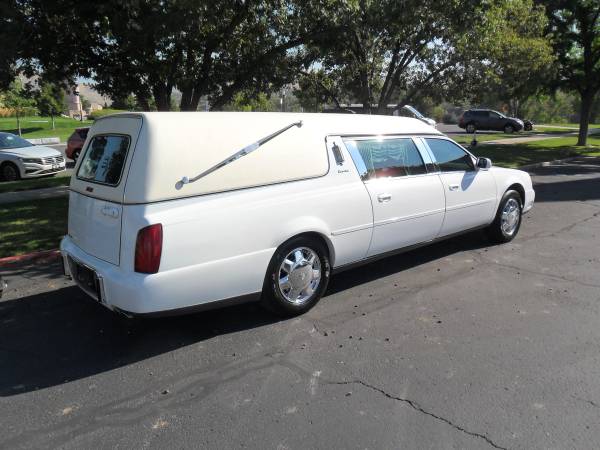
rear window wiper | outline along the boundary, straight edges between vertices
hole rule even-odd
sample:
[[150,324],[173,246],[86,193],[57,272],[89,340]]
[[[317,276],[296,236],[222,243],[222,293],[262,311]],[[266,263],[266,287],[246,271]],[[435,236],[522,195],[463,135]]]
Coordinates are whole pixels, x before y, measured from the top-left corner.
[[181,185],[192,183],[229,164],[251,153],[267,142],[273,139],[296,125],[299,129],[302,125],[302,120],[288,125],[285,127],[243,148],[200,174],[192,178],[185,176],[180,180]]

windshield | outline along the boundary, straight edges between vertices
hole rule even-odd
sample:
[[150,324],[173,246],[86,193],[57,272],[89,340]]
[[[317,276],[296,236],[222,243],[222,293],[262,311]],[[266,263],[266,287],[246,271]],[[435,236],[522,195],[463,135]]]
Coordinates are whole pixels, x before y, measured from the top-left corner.
[[0,149],[7,149],[28,147],[34,146],[30,142],[16,135],[9,133],[0,133]]
[[412,113],[415,117],[421,119],[425,117],[417,110],[411,106],[410,105],[406,105],[402,108],[404,108]]

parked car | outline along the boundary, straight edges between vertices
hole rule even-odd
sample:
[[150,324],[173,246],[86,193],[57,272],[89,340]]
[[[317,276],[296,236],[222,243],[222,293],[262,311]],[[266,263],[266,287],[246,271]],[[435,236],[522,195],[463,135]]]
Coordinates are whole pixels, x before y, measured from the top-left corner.
[[77,128],[70,136],[67,141],[67,145],[65,153],[68,158],[76,161],[78,158],[87,136],[90,127],[84,127],[82,128]]
[[529,174],[523,171],[493,167],[489,158],[478,158],[425,123],[409,118],[369,115],[265,113],[153,113],[125,113],[103,117],[95,122],[70,184],[68,235],[60,242],[65,270],[85,292],[102,305],[127,316],[176,314],[256,299],[282,314],[300,314],[314,305],[325,292],[331,273],[477,228],[485,228],[495,242],[510,242],[519,231],[522,213],[532,208],[535,195]]
[[23,178],[31,178],[45,176],[52,176],[60,172],[65,170],[65,158],[60,152],[51,148],[43,146],[35,146],[28,141],[16,135],[4,132],[0,132],[0,178],[4,181],[13,181]]
[[472,110],[465,111],[459,120],[459,127],[463,128],[469,133],[473,133],[477,130],[484,130],[503,131],[506,133],[511,133],[520,131],[524,128],[524,124],[521,119],[508,117],[496,111],[484,109],[470,109]]
[[410,105],[405,105],[399,110],[396,111],[398,112],[393,114],[404,117],[409,117],[417,119],[433,127],[433,128],[437,128],[437,124],[435,120],[431,118],[426,117],[413,107]]

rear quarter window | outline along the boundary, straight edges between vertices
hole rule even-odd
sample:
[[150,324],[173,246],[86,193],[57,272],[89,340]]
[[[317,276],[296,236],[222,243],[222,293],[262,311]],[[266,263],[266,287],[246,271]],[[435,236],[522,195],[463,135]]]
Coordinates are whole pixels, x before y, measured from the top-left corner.
[[97,135],[91,139],[85,152],[83,160],[78,170],[77,177],[82,180],[112,186],[119,185],[130,144],[130,137],[125,135]]

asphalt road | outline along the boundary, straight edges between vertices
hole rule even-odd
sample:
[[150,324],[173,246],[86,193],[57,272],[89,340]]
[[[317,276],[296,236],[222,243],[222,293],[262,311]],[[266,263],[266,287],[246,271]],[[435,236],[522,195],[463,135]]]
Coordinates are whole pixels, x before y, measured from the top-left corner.
[[25,267],[8,273],[9,290],[0,304],[0,448],[257,448],[261,449],[336,448],[599,448],[600,432],[600,162],[596,159],[538,170],[535,178],[538,202],[525,219],[520,234],[510,245],[490,246],[481,233],[474,233],[334,276],[326,297],[308,314],[291,320],[279,320],[252,304],[185,317],[138,322],[126,321],[95,304],[61,276],[58,265]]

